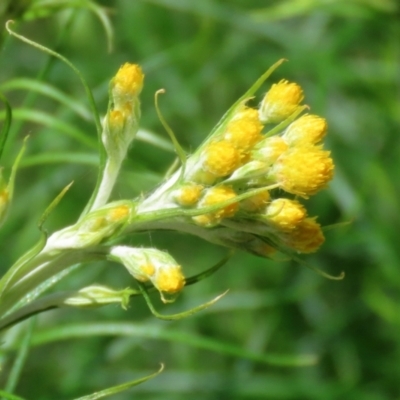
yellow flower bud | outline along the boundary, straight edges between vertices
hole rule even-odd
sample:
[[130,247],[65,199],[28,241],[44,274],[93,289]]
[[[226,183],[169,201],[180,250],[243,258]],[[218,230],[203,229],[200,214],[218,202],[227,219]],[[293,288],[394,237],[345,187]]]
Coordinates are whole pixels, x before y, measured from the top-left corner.
[[281,80],[278,84],[273,84],[270,90],[266,94],[260,106],[260,111],[259,109],[261,123],[278,123],[286,119],[294,112],[295,112],[304,97],[301,87],[295,83],[291,83],[286,80]]
[[109,238],[122,228],[129,218],[133,209],[133,203],[128,201],[117,201],[119,202],[110,203],[103,207],[95,210],[84,216],[82,220],[73,225],[56,232],[49,237],[43,252],[49,252],[58,251],[64,249],[75,249],[86,248],[98,244],[102,241]]
[[230,175],[240,164],[240,154],[233,144],[225,140],[215,141],[207,145],[202,154],[202,166],[206,171],[211,173],[217,177],[222,177]]
[[134,278],[142,282],[151,281],[156,289],[161,293],[172,294],[179,292],[183,287],[185,283],[185,279],[182,273],[181,268],[169,254],[156,249],[148,248],[133,248],[126,246],[115,246],[110,250],[109,259],[123,264]]
[[122,65],[115,76],[112,81],[112,89],[114,96],[118,97],[135,96],[139,95],[143,87],[144,75],[139,65],[135,64],[126,63]]
[[178,189],[174,194],[174,197],[177,203],[183,206],[191,206],[195,204],[196,204],[200,197],[201,193],[203,189],[203,186],[194,184],[187,184]]
[[239,150],[241,154],[244,154],[250,150],[256,143],[260,141],[262,137],[261,132],[263,127],[259,119],[258,110],[251,108],[246,108],[239,112],[229,123],[223,136],[225,140],[231,143],[235,148]]
[[301,196],[305,198],[314,194],[326,186],[333,176],[334,164],[329,151],[324,151],[319,147],[313,146],[294,148],[284,153],[277,161],[272,168],[271,177],[274,177],[284,191]]
[[297,201],[284,198],[280,198],[272,201],[269,205],[266,210],[266,216],[269,222],[281,230],[285,231],[294,229],[306,216],[306,211],[303,205]]
[[325,119],[320,117],[316,115],[303,115],[291,124],[289,126],[285,132],[283,136],[284,140],[290,145],[294,145],[297,146],[311,144],[316,144],[321,141],[324,137],[326,133],[327,129],[327,123]]
[[169,294],[173,294],[178,292],[184,287],[185,281],[184,277],[182,273],[180,265],[172,265],[165,268],[159,270],[157,275],[153,282],[154,286],[161,292]]
[[[223,218],[228,218],[234,216],[238,209],[238,203],[233,203],[229,205],[221,208],[214,212],[198,216],[192,218],[198,224],[202,226],[212,226],[219,223]],[[236,195],[235,191],[231,188],[227,186],[218,186],[212,188],[208,190],[198,206],[203,207],[215,205],[222,202],[226,201],[235,197]]]
[[325,240],[321,227],[315,220],[315,218],[306,218],[297,225],[295,229],[291,231],[283,239],[286,244],[290,247],[301,253],[311,253],[317,251],[322,244]]

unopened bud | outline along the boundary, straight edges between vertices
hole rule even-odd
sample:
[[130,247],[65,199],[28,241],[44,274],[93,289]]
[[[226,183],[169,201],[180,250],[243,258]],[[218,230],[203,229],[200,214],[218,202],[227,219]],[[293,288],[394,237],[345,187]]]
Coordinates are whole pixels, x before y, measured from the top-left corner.
[[123,309],[127,309],[130,297],[135,291],[129,288],[118,291],[102,285],[91,285],[80,290],[64,300],[63,305],[75,307],[80,307],[84,308],[97,307],[114,303],[120,303]]
[[281,80],[278,84],[273,84],[270,90],[266,94],[260,106],[259,113],[261,122],[266,123],[278,123],[289,117],[298,107],[300,103],[304,98],[302,89],[297,83],[291,83],[286,80]]
[[43,251],[48,252],[56,250],[85,248],[98,244],[103,240],[108,239],[115,233],[124,226],[124,224],[128,221],[133,209],[133,203],[128,201],[120,201],[111,203],[104,207],[95,210],[86,215],[83,219],[76,224],[65,228],[55,233],[48,238],[46,245]]
[[171,295],[180,291],[186,283],[180,267],[171,255],[156,249],[148,248],[134,248],[126,246],[116,246],[111,249],[109,256],[111,260],[116,261],[123,264],[134,278],[142,282],[151,281],[155,287],[161,294],[164,301],[163,293]]

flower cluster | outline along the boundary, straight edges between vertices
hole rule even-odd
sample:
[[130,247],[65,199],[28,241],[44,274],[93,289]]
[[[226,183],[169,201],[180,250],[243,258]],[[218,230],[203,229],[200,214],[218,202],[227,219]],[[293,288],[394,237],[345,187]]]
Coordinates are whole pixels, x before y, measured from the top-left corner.
[[[73,262],[104,258],[122,264],[140,284],[141,291],[150,283],[160,292],[162,300],[166,302],[183,288],[187,282],[178,262],[166,252],[155,249],[116,245],[116,241],[124,234],[159,229],[175,230],[196,235],[208,241],[232,248],[237,248],[265,257],[272,256],[276,250],[292,256],[316,251],[324,241],[322,230],[315,217],[310,217],[300,199],[306,199],[325,187],[333,176],[334,165],[329,152],[323,149],[322,141],[327,131],[326,120],[313,114],[302,114],[307,107],[301,104],[304,96],[300,85],[283,80],[271,87],[257,108],[249,105],[257,88],[257,83],[231,107],[200,147],[187,158],[175,137],[170,133],[182,164],[180,169],[174,172],[153,192],[132,200],[109,201],[121,164],[139,127],[140,111],[139,95],[142,89],[144,76],[140,67],[134,64],[124,64],[111,81],[109,108],[103,121],[101,137],[105,155],[97,191],[76,223],[50,235],[32,263],[35,272],[26,277],[15,274],[6,283],[10,288],[27,287],[39,276],[52,276],[54,270],[61,269]],[[94,285],[74,294],[65,304],[77,304],[89,306],[119,301],[124,307],[133,291],[117,291]],[[0,221],[7,208],[8,200],[12,193],[12,184],[6,185],[0,175]]]
[[301,104],[304,97],[301,86],[284,80],[271,86],[258,108],[248,106],[249,98],[243,99],[231,109],[206,141],[187,161],[186,166],[164,185],[167,190],[158,190],[152,200],[158,196],[158,206],[172,204],[186,210],[190,222],[202,230],[200,236],[207,237],[206,231],[212,232],[214,241],[217,230],[211,228],[228,227],[231,233],[222,230],[225,244],[232,247],[238,247],[262,256],[270,256],[276,249],[289,254],[315,252],[325,240],[322,230],[315,217],[309,217],[304,206],[299,202],[299,198],[306,199],[326,187],[333,176],[334,165],[329,151],[323,149],[322,141],[327,131],[326,120],[316,115],[302,113],[307,107]]

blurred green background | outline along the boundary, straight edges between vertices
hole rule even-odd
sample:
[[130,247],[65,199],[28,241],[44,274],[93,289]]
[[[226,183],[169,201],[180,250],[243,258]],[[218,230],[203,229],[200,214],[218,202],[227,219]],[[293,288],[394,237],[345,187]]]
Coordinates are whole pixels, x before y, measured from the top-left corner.
[[[186,150],[195,149],[226,110],[269,66],[282,57],[288,59],[263,88],[283,78],[300,83],[313,113],[326,117],[330,127],[326,146],[332,151],[337,173],[329,188],[307,202],[308,211],[326,225],[351,220],[349,225],[326,232],[327,241],[317,254],[304,257],[305,262],[332,274],[347,273],[343,281],[330,281],[294,262],[273,262],[238,252],[222,269],[206,280],[185,289],[174,305],[164,307],[154,295],[158,309],[164,313],[180,312],[230,289],[228,294],[214,306],[190,318],[174,322],[156,321],[141,298],[134,299],[126,312],[115,306],[97,310],[67,310],[44,313],[36,322],[32,345],[15,393],[30,400],[70,399],[154,372],[162,361],[167,368],[159,377],[112,398],[119,399],[277,399],[348,399],[375,400],[400,398],[400,206],[399,201],[400,139],[400,12],[397,0],[120,0],[91,3],[84,1],[42,1],[2,0],[0,21],[16,18],[15,30],[60,52],[79,68],[93,89],[101,114],[106,111],[108,82],[121,64],[127,61],[141,63],[147,77],[142,97],[142,127],[166,140],[167,136],[156,116],[153,98],[156,89],[165,88],[167,92],[160,100],[162,112]],[[74,222],[91,193],[96,177],[96,135],[85,94],[76,76],[58,60],[48,65],[44,81],[68,94],[77,110],[35,91],[25,83],[19,90],[9,84],[19,77],[38,81],[49,57],[7,35],[1,27],[0,88],[14,107],[13,140],[8,143],[2,162],[8,171],[25,135],[30,135],[28,149],[18,174],[15,200],[8,219],[0,232],[0,266],[2,274],[38,237],[36,224],[46,206],[71,179],[75,184],[45,225],[51,231]],[[175,157],[161,139],[158,147],[139,139],[131,149],[113,199],[131,198],[156,186]],[[170,252],[183,267],[187,277],[215,264],[227,251],[193,237],[155,232],[126,239],[132,245],[152,245]],[[122,288],[133,283],[127,272],[117,265],[96,263],[77,270],[55,288],[77,288],[94,283],[103,283]],[[4,386],[15,356],[14,350],[28,326],[25,322],[5,335],[1,356],[0,388]],[[268,364],[253,355],[316,355],[318,363],[304,367],[286,367]],[[115,33],[111,53],[99,10],[90,3],[105,7]],[[87,139],[85,143],[68,135],[72,129]]]

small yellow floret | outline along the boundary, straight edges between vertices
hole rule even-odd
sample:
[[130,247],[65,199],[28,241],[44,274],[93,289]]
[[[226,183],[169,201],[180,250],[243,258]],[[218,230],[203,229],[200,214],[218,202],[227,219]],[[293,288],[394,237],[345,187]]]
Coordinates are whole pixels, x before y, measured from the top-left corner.
[[278,136],[272,136],[265,139],[257,145],[257,149],[252,152],[253,158],[263,161],[266,165],[271,165],[276,162],[276,161],[288,148],[287,144],[282,137]]
[[118,132],[122,131],[125,122],[125,118],[122,112],[118,110],[113,110],[109,112],[108,117],[108,125],[111,132]]
[[287,192],[305,197],[314,194],[326,186],[333,176],[334,164],[329,151],[323,151],[320,147],[314,146],[294,148],[284,153],[273,166],[271,175],[276,178],[277,183]]
[[256,143],[260,141],[262,137],[261,133],[263,126],[260,122],[258,112],[256,109],[246,108],[236,115],[228,125],[224,134],[224,139],[232,143],[235,148],[239,150],[241,154],[244,154],[250,150]]
[[110,210],[107,216],[108,221],[117,222],[129,216],[131,209],[126,205],[122,205]]
[[311,144],[316,144],[320,142],[324,137],[326,133],[327,129],[327,123],[325,119],[316,115],[304,115],[295,121],[288,127],[283,136],[286,142],[290,145],[295,145],[297,146]]
[[286,80],[281,80],[278,84],[273,84],[270,90],[266,94],[260,106],[260,120],[265,123],[278,123],[289,117],[298,107],[304,97],[302,89],[297,83],[291,83]]
[[225,140],[218,141],[212,142],[204,149],[203,154],[203,166],[205,170],[213,174],[218,177],[223,177],[231,174],[240,164],[240,155],[237,149],[229,142]]
[[159,269],[156,277],[153,281],[154,286],[161,292],[163,292],[171,294],[179,292],[183,287],[185,283],[185,279],[181,271],[181,267],[178,265],[174,266],[170,266],[167,268],[161,268]]
[[135,96],[139,95],[143,87],[144,75],[140,66],[136,64],[124,63],[126,64],[122,65],[113,79],[113,89],[117,96]]
[[246,199],[241,201],[240,203],[240,207],[244,210],[250,212],[254,212],[259,211],[265,208],[266,205],[270,199],[270,195],[268,191],[267,190],[265,191],[257,194]]
[[182,186],[175,194],[175,199],[177,203],[183,206],[190,206],[196,204],[200,197],[201,193],[203,189],[203,186],[194,184],[187,184],[189,185]]
[[[143,264],[139,265],[138,270],[143,276],[144,280],[145,281],[149,280],[154,274],[156,270],[154,265],[153,264],[148,262],[148,263]],[[140,279],[136,277],[136,279],[140,280],[142,279]]]
[[303,205],[297,201],[283,198],[279,198],[272,201],[267,208],[266,212],[266,216],[269,222],[280,229],[285,231],[294,229],[306,216],[306,211]]
[[315,218],[306,218],[292,231],[288,235],[284,240],[286,244],[299,252],[304,253],[311,253],[317,251],[322,244],[324,243],[325,239],[321,227],[315,220]]
[[[194,217],[193,216],[193,220],[198,224],[202,226],[210,226],[214,225],[218,223],[224,218],[228,218],[234,216],[238,209],[238,203],[235,202],[227,206],[221,208],[214,212]],[[199,206],[204,207],[215,205],[233,198],[237,195],[232,188],[225,186],[217,186],[219,187],[214,187],[208,190],[206,194],[202,200]]]

